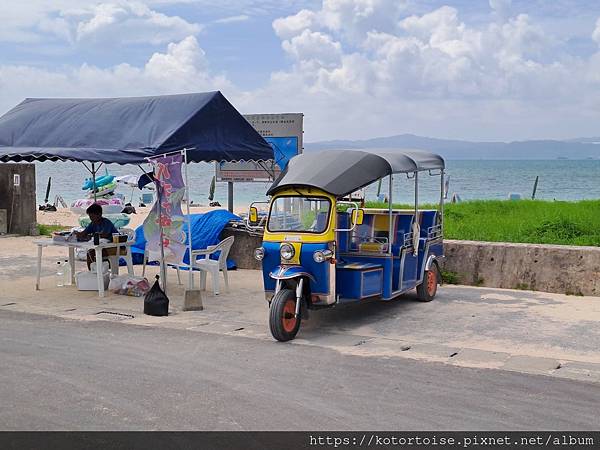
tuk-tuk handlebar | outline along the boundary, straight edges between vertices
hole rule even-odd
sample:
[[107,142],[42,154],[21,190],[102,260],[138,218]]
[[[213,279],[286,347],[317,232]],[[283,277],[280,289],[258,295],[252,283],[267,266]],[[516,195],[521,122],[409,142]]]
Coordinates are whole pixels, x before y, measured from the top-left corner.
[[[359,207],[358,203],[354,202],[346,201],[338,201],[336,205],[345,204],[355,207],[353,208],[357,210],[359,209]],[[352,231],[356,228],[356,224],[353,220],[352,223],[352,227],[348,229],[334,229],[334,232],[348,232]],[[351,221],[352,219],[352,213],[351,215]]]

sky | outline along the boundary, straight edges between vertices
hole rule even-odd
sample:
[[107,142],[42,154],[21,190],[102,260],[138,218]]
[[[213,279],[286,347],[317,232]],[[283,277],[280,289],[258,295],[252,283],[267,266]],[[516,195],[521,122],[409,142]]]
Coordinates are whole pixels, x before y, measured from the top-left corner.
[[475,140],[561,139],[600,135],[600,1],[592,0],[225,0],[0,0],[0,115],[28,97],[104,97],[152,95],[219,90],[243,113],[303,112],[306,141],[361,139],[409,133],[433,137]]

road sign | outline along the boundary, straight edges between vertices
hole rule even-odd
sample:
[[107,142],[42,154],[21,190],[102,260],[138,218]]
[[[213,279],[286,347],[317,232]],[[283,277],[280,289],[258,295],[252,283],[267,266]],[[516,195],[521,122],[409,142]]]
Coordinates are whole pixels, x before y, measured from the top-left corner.
[[302,152],[303,138],[303,113],[283,113],[281,114],[259,114],[243,115],[248,121],[272,146],[274,150],[274,161],[269,161],[257,163],[253,162],[216,162],[216,180],[222,182],[258,182],[273,181],[291,158]]

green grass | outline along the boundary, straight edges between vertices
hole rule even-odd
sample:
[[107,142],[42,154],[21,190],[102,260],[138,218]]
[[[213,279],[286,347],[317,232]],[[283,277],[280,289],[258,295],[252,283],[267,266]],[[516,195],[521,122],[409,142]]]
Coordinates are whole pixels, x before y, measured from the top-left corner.
[[64,230],[70,228],[62,225],[51,225],[37,224],[37,228],[40,235],[46,236],[50,236],[53,232],[58,231]]
[[[451,239],[503,242],[600,246],[600,200],[594,200],[574,202],[529,200],[513,201],[489,200],[491,201],[472,201],[445,205],[445,237]],[[367,207],[387,207],[383,204],[367,203]],[[434,208],[438,205],[422,205],[421,208]],[[399,208],[410,208],[409,205],[394,205]]]
[[460,284],[460,282],[458,274],[454,272],[450,271],[442,270],[441,273],[443,283],[448,284]]

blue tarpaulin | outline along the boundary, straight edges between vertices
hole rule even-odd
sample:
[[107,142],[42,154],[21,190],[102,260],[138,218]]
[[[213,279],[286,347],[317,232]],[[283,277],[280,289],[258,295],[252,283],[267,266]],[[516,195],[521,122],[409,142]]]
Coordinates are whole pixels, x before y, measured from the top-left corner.
[[[204,249],[219,242],[219,236],[226,225],[231,221],[241,221],[240,217],[231,213],[226,210],[219,209],[202,214],[191,214],[192,243],[192,249],[197,250]],[[133,264],[142,264],[144,250],[146,243],[142,225],[136,229],[136,242],[132,247]],[[228,260],[228,269],[235,268],[235,262]],[[187,220],[184,225],[184,229],[187,239],[188,233],[188,225]],[[189,263],[189,252],[186,253],[184,260],[185,265]],[[210,258],[218,258],[217,254]]]
[[0,161],[29,161],[61,160],[132,164],[144,163],[148,158],[183,149],[190,149],[187,153],[189,162],[268,160],[273,159],[273,149],[218,90],[214,92],[146,97],[104,98],[81,99],[73,98],[28,98],[0,117]]

